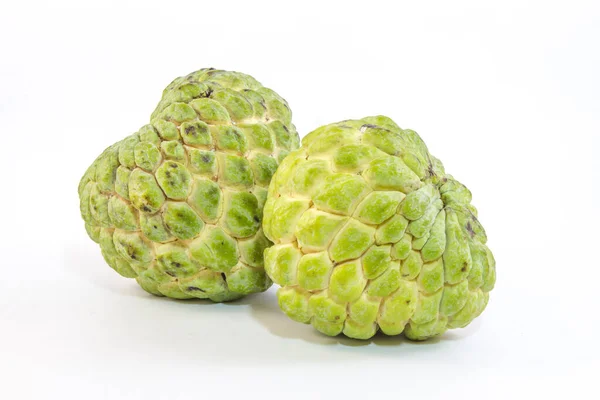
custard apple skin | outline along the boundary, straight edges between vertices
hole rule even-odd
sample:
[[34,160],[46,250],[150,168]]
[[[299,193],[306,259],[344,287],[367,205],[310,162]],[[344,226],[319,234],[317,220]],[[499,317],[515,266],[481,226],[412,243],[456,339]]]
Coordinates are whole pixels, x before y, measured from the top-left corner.
[[80,210],[89,236],[99,244],[105,261],[122,276],[135,279],[143,289],[155,295],[181,299],[206,298],[216,302],[233,300],[248,294],[266,290],[272,283],[264,271],[263,250],[272,244],[264,235],[261,227],[262,213],[270,180],[279,163],[289,152],[298,148],[299,138],[291,119],[289,106],[284,99],[246,74],[210,69],[202,69],[173,81],[163,92],[162,98],[151,117],[150,123],[141,127],[139,131],[106,149],[88,169],[79,184]]
[[445,172],[442,163],[429,153],[426,146],[416,132],[402,129],[386,116],[375,116],[357,120],[349,120],[320,127],[303,138],[301,149],[291,153],[280,165],[271,182],[264,211],[263,230],[274,245],[265,250],[265,269],[272,280],[280,286],[277,293],[280,308],[293,320],[311,324],[322,333],[333,336],[342,333],[351,338],[369,339],[379,330],[388,335],[404,335],[411,340],[424,340],[441,334],[448,329],[466,326],[484,310],[495,281],[495,261],[486,244],[486,234],[479,221],[468,189]]

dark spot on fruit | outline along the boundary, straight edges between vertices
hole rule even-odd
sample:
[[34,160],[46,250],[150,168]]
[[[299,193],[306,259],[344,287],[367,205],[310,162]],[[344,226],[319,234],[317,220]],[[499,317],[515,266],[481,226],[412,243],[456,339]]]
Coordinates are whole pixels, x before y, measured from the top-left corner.
[[176,168],[177,166],[177,164],[175,163],[171,163],[168,165],[172,168]]
[[463,262],[463,267],[461,269],[462,272],[465,272],[467,269],[468,264],[465,260],[465,262]]
[[339,314],[338,316],[335,316],[335,320],[339,320],[340,318]]
[[151,210],[147,205],[143,205],[145,206],[142,206],[142,210],[146,212],[150,212]]
[[178,262],[173,262],[173,266],[177,268],[181,268],[182,264]]
[[255,215],[253,218],[255,222],[258,222],[256,223],[260,222],[260,221],[259,217]]
[[407,305],[411,303],[411,301],[410,300],[406,300],[406,303]]
[[125,248],[127,254],[133,259],[135,259],[135,250],[132,246],[131,244],[123,244],[123,245]]
[[190,134],[195,135],[196,133],[195,126],[191,125],[189,125],[185,128],[185,132],[188,134]]
[[186,289],[188,291],[198,291],[203,292],[205,291],[199,288],[194,286],[191,286]]
[[378,128],[378,126],[371,124],[364,124],[361,126],[361,130],[363,128],[370,128],[374,129]]
[[474,237],[475,233],[470,222],[471,221],[467,222],[466,229],[468,233],[469,233],[471,237]]
[[169,271],[164,272],[168,275],[172,277],[175,277],[176,276],[173,272]]
[[226,281],[226,274],[225,273],[221,273],[221,276],[224,281]]
[[428,171],[428,175],[431,177],[435,175],[435,172],[434,172],[432,164],[429,164]]
[[203,154],[201,157],[201,158],[204,163],[208,163],[210,160],[210,158],[208,154]]

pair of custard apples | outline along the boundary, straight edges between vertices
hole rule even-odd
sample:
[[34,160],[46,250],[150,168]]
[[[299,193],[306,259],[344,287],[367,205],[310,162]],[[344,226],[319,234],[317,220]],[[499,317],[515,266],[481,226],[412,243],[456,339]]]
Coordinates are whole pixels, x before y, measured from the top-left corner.
[[484,310],[495,281],[495,263],[468,189],[445,172],[442,163],[428,152],[426,145],[415,131],[403,129],[385,115],[342,121],[318,128],[299,140],[287,101],[246,74],[209,68],[176,79],[168,85],[150,119],[140,130],[106,149],[86,171],[79,185],[80,209],[88,235],[97,243],[107,264],[124,277],[133,278],[149,293],[179,299],[197,298],[223,302],[268,289],[273,281],[280,286],[277,295],[280,308],[293,320],[311,324],[326,336],[342,334],[355,339],[369,339],[379,330],[388,335],[404,334],[409,339],[424,340],[441,334],[448,329],[466,326]]

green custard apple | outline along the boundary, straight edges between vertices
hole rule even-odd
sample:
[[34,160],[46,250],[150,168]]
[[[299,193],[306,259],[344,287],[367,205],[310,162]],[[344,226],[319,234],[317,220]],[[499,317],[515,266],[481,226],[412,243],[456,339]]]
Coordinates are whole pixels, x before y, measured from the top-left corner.
[[106,149],[87,170],[79,185],[80,209],[89,236],[100,245],[103,257],[112,268],[123,276],[136,279],[142,288],[151,293],[179,299],[206,298],[216,301],[233,300],[247,294],[266,290],[272,284],[264,269],[263,250],[271,245],[261,227],[268,186],[279,163],[289,152],[298,148],[299,138],[291,119],[291,112],[286,101],[248,75],[212,69],[203,69],[173,81],[164,91],[160,102],[151,117],[150,123],[141,127],[139,131]]
[[484,310],[495,281],[495,261],[486,244],[486,234],[479,221],[468,189],[445,172],[442,163],[430,154],[422,139],[414,131],[402,129],[386,116],[377,116],[356,120],[343,121],[318,128],[303,139],[301,149],[291,153],[280,165],[271,182],[264,211],[263,230],[274,245],[265,250],[265,269],[272,280],[281,286],[277,294],[280,307],[293,320],[311,324],[322,333],[333,336],[342,333],[352,338],[369,339],[379,330],[388,335],[403,334],[410,339],[423,340],[440,334],[448,329],[466,326]]

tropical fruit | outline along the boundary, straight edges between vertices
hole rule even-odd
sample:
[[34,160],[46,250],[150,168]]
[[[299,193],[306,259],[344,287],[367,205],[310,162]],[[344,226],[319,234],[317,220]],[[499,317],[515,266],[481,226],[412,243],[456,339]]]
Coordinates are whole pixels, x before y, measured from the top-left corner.
[[89,236],[99,244],[105,260],[119,274],[136,280],[148,292],[175,298],[206,298],[216,301],[232,300],[247,294],[266,290],[272,284],[264,270],[263,250],[271,245],[261,229],[262,213],[270,180],[278,165],[287,154],[298,147],[299,139],[291,118],[291,111],[283,98],[245,74],[209,69],[203,69],[173,81],[164,91],[161,100],[148,123],[138,131],[106,149],[86,171],[79,185],[80,209]]
[[466,326],[484,310],[495,281],[495,261],[486,244],[486,233],[477,218],[477,211],[471,204],[471,193],[467,188],[445,172],[442,163],[430,154],[422,139],[412,130],[402,129],[387,117],[376,116],[357,120],[343,121],[318,128],[303,139],[301,148],[291,153],[280,165],[272,180],[264,212],[263,228],[266,235],[275,245],[265,250],[265,268],[271,279],[281,287],[277,294],[280,307],[290,318],[303,323],[310,323],[318,330],[328,335],[344,334],[352,338],[369,339],[379,330],[388,335],[405,334],[409,339],[423,340],[440,334],[448,329]]

